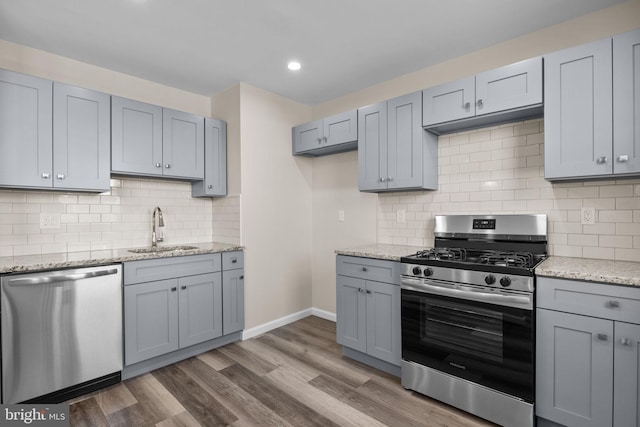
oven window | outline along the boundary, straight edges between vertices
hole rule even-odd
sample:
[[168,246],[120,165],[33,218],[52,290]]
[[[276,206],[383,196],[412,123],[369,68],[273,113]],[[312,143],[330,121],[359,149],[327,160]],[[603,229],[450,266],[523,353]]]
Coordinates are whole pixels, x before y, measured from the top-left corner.
[[402,347],[403,359],[415,362],[529,401],[533,403],[533,338],[533,311],[429,294],[406,290],[402,290]]

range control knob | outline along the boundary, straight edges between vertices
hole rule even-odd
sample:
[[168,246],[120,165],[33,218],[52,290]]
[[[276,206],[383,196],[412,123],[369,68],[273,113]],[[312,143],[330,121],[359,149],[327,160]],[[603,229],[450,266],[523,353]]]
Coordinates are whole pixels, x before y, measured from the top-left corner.
[[432,276],[433,274],[433,270],[430,268],[426,268],[424,271],[424,276]]
[[496,280],[495,276],[491,275],[487,275],[485,278],[485,283],[489,285],[495,284]]
[[501,286],[506,287],[510,286],[511,284],[511,280],[509,277],[505,276],[501,278],[500,281]]
[[419,267],[414,267],[412,271],[414,275],[418,275],[422,274],[422,269]]

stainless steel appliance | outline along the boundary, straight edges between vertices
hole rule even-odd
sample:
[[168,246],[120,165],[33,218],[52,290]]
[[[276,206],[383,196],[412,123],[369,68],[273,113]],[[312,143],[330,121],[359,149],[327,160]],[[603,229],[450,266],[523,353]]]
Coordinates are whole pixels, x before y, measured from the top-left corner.
[[1,278],[2,388],[2,404],[27,402],[42,403],[56,403],[119,381],[123,363],[122,318],[122,280],[120,264],[107,266],[37,273],[8,275]]
[[547,255],[546,215],[452,215],[435,217],[435,248],[402,258],[401,312],[402,332],[402,382],[404,386],[504,426],[534,426],[534,298],[535,282],[534,269]]

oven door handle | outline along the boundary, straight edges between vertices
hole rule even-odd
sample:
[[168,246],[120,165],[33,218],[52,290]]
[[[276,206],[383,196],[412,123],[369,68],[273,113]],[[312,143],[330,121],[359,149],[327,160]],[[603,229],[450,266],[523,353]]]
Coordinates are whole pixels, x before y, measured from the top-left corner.
[[465,289],[458,289],[434,284],[426,283],[421,279],[417,279],[402,277],[402,289],[445,296],[479,302],[489,303],[504,306],[533,310],[533,294],[516,295],[512,294],[496,293],[491,293],[473,290],[467,286]]

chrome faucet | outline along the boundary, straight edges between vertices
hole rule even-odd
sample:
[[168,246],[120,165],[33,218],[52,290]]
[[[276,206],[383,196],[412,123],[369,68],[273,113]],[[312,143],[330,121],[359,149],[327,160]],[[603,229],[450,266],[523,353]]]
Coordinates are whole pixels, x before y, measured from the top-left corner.
[[158,235],[156,232],[156,212],[158,212],[158,228],[164,227],[164,223],[162,211],[159,207],[156,207],[153,212],[152,217],[152,247],[157,247],[157,242],[163,242],[163,236],[161,231],[158,231]]

